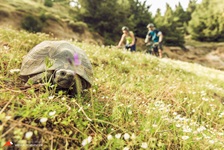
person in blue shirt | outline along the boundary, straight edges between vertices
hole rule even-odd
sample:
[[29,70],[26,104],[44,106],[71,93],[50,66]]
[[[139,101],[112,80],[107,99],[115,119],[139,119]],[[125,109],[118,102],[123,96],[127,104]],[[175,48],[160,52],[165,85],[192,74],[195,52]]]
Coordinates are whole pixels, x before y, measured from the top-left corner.
[[151,23],[147,25],[148,31],[147,36],[146,34],[145,42],[146,44],[151,42],[152,43],[158,43],[158,47],[159,57],[162,58],[162,49],[163,51],[162,44],[163,36],[162,32],[156,29],[154,25],[154,24]]

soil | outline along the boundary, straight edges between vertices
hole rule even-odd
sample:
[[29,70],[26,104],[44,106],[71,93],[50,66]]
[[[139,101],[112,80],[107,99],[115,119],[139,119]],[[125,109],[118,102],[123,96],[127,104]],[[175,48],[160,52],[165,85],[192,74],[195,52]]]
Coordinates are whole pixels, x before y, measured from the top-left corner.
[[[163,46],[163,52],[168,58],[176,60],[179,60],[192,63],[197,63],[204,66],[220,70],[224,71],[224,44],[222,43],[205,43],[201,42],[197,44],[191,43],[193,44],[186,44],[184,49],[180,47],[175,46],[171,46],[167,47],[168,46]],[[138,39],[138,43],[137,43],[140,50],[143,50],[147,48],[144,45],[144,40],[142,39]]]

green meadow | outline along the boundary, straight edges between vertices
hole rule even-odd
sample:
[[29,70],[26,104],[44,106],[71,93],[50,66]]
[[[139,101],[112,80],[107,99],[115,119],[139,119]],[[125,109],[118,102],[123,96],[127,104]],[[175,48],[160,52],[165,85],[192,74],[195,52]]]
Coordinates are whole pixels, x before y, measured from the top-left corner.
[[4,28],[0,28],[0,143],[0,149],[4,149],[4,144],[8,141],[13,141],[12,147],[19,149],[43,149],[50,150],[69,149],[88,149],[100,150],[104,149],[119,150],[128,150],[147,149],[164,150],[168,149],[173,150],[179,149],[184,150],[219,150],[224,149],[224,85],[223,81],[224,77],[224,72],[206,67],[193,63],[183,62],[166,58],[161,59],[141,52],[132,53],[113,47],[102,46],[72,41],[70,42],[80,47],[86,52],[93,66],[94,74],[94,82],[91,88],[82,96],[69,97],[61,91],[55,92],[50,83],[46,83],[41,86],[34,85],[29,88],[24,88],[24,84],[19,77],[19,71],[23,57],[34,46],[44,40],[58,40],[46,34],[38,33],[36,34]]

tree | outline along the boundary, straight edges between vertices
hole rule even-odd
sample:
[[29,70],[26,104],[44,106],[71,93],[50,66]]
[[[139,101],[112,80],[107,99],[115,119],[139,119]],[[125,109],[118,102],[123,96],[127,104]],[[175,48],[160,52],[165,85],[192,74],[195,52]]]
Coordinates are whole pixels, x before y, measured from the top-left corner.
[[146,28],[147,24],[153,21],[151,12],[149,12],[149,10],[150,6],[147,6],[145,1],[142,3],[141,3],[137,0],[129,0],[130,6],[130,10],[128,20],[129,24],[132,24],[131,28],[132,27],[133,27],[135,34],[139,37],[140,37],[144,38],[146,34],[147,30]]
[[224,41],[224,21],[223,23],[224,17],[223,11],[224,5],[224,3],[222,3],[222,0],[212,0],[214,1],[207,0],[203,0],[201,4],[198,5],[192,15],[192,18],[189,23],[189,27],[188,30],[191,35],[192,38],[196,40],[203,41]]
[[188,28],[189,21],[190,21],[192,17],[191,17],[193,12],[195,11],[197,5],[196,1],[197,3],[197,0],[190,0],[188,4],[188,6],[185,13],[186,13],[186,19],[184,23],[185,33],[187,35],[189,35]]
[[184,12],[182,6],[181,7],[180,3],[177,11],[173,11],[169,4],[166,4],[166,10],[164,16],[161,16],[160,10],[157,10],[154,21],[155,21],[156,25],[162,32],[164,36],[164,43],[167,45],[174,45],[183,46],[184,44],[184,31],[183,24],[181,18]]
[[121,33],[121,27],[123,26],[127,26],[136,33],[136,35],[140,37],[144,37],[146,33],[145,34],[146,25],[152,20],[151,18],[151,14],[148,10],[148,6],[147,8],[146,3],[147,2],[141,3],[137,0],[109,0],[111,1],[105,0],[80,0],[81,8],[77,13],[78,17],[78,20],[82,21],[88,24],[88,26],[93,29],[92,30],[97,32],[102,36],[103,36],[105,40],[105,44],[113,44],[119,40]]
[[78,20],[82,21],[88,24],[88,25],[93,31],[97,32],[102,36],[103,36],[105,40],[105,44],[113,44],[113,40],[114,41],[120,37],[121,30],[121,26],[124,24],[125,20],[124,18],[127,18],[127,14],[125,13],[126,9],[123,5],[118,5],[118,0],[112,0],[108,1],[104,0],[82,0],[81,2],[80,0],[81,8],[77,13],[78,15]]

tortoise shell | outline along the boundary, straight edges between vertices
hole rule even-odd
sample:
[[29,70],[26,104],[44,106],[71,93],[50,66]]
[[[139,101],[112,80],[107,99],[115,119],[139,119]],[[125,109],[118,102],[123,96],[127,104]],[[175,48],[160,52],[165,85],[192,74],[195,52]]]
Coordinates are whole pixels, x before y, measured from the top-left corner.
[[[37,74],[47,71],[52,71],[60,69],[63,69],[72,70],[82,78],[87,81],[90,85],[91,87],[93,73],[92,66],[85,52],[80,48],[66,41],[44,41],[42,42],[31,49],[26,56],[24,56],[22,63],[20,75],[23,79],[28,80],[29,77],[34,76]],[[79,65],[75,64],[74,56],[78,56]],[[50,61],[52,65],[48,66],[46,60]]]

